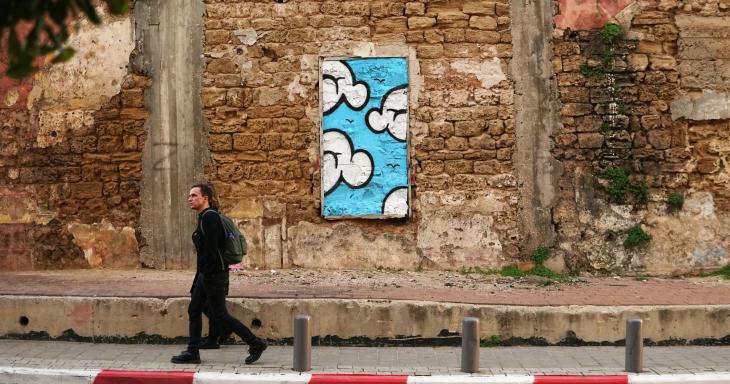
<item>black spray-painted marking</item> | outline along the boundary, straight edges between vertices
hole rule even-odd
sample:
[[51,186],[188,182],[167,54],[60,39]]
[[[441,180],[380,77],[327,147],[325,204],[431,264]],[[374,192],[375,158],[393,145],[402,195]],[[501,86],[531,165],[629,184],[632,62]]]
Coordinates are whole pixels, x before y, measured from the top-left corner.
[[178,143],[169,143],[161,142],[159,143],[153,143],[153,150],[154,152],[154,147],[163,146],[167,148],[167,152],[158,160],[154,162],[153,167],[153,171],[158,171],[171,169],[171,167],[164,167],[163,164],[166,160],[170,159],[177,153],[177,149]]

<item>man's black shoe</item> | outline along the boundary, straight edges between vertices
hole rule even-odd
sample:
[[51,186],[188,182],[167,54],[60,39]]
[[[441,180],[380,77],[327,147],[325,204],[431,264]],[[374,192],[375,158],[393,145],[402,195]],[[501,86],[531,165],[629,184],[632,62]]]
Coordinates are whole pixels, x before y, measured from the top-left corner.
[[204,338],[199,346],[199,349],[207,350],[214,349],[219,349],[220,345],[209,337],[205,338]]
[[249,365],[257,361],[261,356],[264,351],[267,347],[267,345],[265,341],[261,339],[257,339],[249,348],[249,356],[245,360],[245,365]]
[[172,357],[171,360],[172,363],[181,364],[200,364],[201,362],[200,358],[199,353],[194,353],[187,350],[180,354]]

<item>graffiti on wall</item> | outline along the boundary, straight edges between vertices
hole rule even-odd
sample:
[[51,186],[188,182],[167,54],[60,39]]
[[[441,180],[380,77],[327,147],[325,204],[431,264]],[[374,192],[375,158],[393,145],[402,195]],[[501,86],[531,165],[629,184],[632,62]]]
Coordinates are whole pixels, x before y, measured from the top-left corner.
[[355,58],[342,60],[325,59],[321,65],[322,104],[321,167],[323,200],[322,209],[323,215],[328,218],[347,217],[407,217],[409,210],[408,158],[407,153],[408,121],[408,65],[405,58]]

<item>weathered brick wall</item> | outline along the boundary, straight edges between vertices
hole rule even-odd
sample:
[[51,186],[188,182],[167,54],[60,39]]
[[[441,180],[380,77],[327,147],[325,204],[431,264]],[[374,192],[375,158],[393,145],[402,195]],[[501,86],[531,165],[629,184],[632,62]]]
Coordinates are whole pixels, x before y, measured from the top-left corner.
[[[519,226],[519,191],[514,154],[535,148],[517,148],[513,81],[509,73],[512,56],[511,18],[508,3],[466,0],[418,1],[286,1],[205,0],[202,82],[202,100],[210,158],[205,160],[205,177],[217,184],[226,213],[240,221],[250,243],[249,266],[272,268],[299,266],[321,268],[458,268],[465,266],[495,268],[514,263],[527,252]],[[730,263],[730,56],[724,44],[730,36],[730,16],[727,2],[595,1],[595,5],[557,0],[553,66],[561,107],[561,126],[555,129],[553,155],[564,167],[553,217],[558,239],[554,252],[572,269],[594,272],[664,274],[696,272]],[[0,269],[138,266],[141,243],[140,224],[142,169],[153,169],[156,164],[142,164],[148,114],[144,93],[152,80],[127,68],[135,47],[130,18],[121,18],[98,31],[79,34],[79,44],[92,48],[77,55],[78,61],[55,67],[24,83],[0,82],[0,193],[8,202],[0,207]],[[319,66],[323,57],[406,57],[409,65],[409,156],[412,214],[408,219],[324,220],[321,216]],[[634,186],[623,202],[612,200],[600,174],[609,167],[626,169]],[[600,27],[609,20],[624,24],[625,35],[614,47],[614,57],[603,63]],[[625,250],[623,243],[631,227],[639,226],[653,237],[647,246]],[[684,208],[673,213],[665,201],[675,191],[685,196]],[[646,184],[647,202],[638,192]],[[94,49],[113,53],[95,56]]]
[[[278,4],[266,1],[210,1],[206,1],[204,49],[207,59],[203,80],[204,113],[210,126],[209,142],[214,162],[207,170],[208,177],[218,183],[226,209],[246,222],[246,232],[253,245],[249,262],[258,266],[369,267],[413,268],[418,265],[457,268],[462,265],[497,267],[520,252],[513,200],[516,190],[511,168],[515,129],[512,108],[512,85],[506,74],[511,54],[509,10],[505,2],[461,1],[292,1]],[[410,145],[413,217],[405,221],[353,220],[323,222],[320,215],[319,132],[318,94],[319,56],[407,56],[411,76]]]
[[[717,3],[695,4],[675,2],[642,1],[631,5],[614,18],[623,21],[626,34],[616,46],[616,58],[603,66],[605,74],[586,72],[587,67],[600,68],[603,49],[599,28],[581,31],[562,30],[554,41],[555,57],[554,63],[562,104],[562,129],[555,137],[555,155],[564,163],[565,171],[561,181],[562,197],[553,214],[561,236],[559,247],[564,253],[568,263],[573,269],[626,273],[680,273],[715,268],[728,262],[728,184],[724,177],[728,173],[724,159],[728,146],[728,120],[716,116],[693,121],[680,114],[688,106],[681,99],[707,91],[707,84],[698,84],[696,75],[682,68],[692,67],[693,56],[685,53],[677,20],[688,14],[694,17],[684,28],[689,33],[709,21],[715,24],[713,31],[729,31],[713,17],[727,13]],[[598,177],[607,168],[622,168],[630,172],[633,185],[647,184],[649,194],[647,204],[630,194],[622,205],[612,201],[604,191],[608,182]],[[622,245],[629,229],[637,224],[654,237],[648,246],[629,250]],[[684,209],[673,214],[666,203],[668,196],[677,191],[686,197]],[[716,51],[708,54],[715,59],[722,55]],[[721,43],[721,36],[716,35],[713,44]],[[704,76],[714,76],[709,72],[699,71]]]
[[[0,143],[0,189],[5,202],[0,209],[0,270],[91,267],[128,267],[138,265],[138,249],[134,228],[138,227],[140,209],[139,184],[141,177],[141,152],[145,139],[144,123],[147,115],[144,105],[143,89],[148,85],[146,76],[130,73],[124,66],[130,55],[120,44],[123,40],[117,33],[129,30],[130,19],[109,20],[106,29],[88,32],[84,30],[76,36],[73,44],[80,42],[84,46],[70,63],[42,70],[35,78],[19,82],[4,79],[0,95]],[[116,89],[117,95],[105,96],[109,89]],[[96,54],[97,50],[105,51],[104,56]],[[118,73],[127,74],[117,78],[113,77]],[[116,44],[116,52],[108,44]]]

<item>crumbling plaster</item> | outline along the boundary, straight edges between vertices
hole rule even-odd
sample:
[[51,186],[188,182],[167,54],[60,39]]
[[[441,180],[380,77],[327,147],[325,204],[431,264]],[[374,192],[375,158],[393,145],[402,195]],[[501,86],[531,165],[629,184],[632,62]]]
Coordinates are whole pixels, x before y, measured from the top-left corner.
[[88,225],[84,224],[72,223],[68,225],[68,230],[74,237],[74,242],[80,247],[84,254],[84,256],[90,267],[95,268],[103,267],[110,268],[125,268],[136,267],[139,262],[139,249],[137,240],[135,236],[135,231],[132,227],[116,228],[109,222],[104,220],[99,224]]
[[[59,164],[74,162],[68,154],[70,141],[83,137],[87,144],[96,133],[95,114],[121,93],[124,80],[128,73],[129,58],[135,47],[132,18],[125,16],[110,16],[102,6],[96,9],[104,21],[100,26],[81,20],[67,43],[77,52],[68,62],[45,66],[35,75],[19,85],[22,89],[9,92],[5,99],[5,106],[27,115],[29,126],[23,128],[29,143],[21,143],[26,147],[42,148],[52,157],[60,157]],[[5,209],[0,209],[0,224],[10,226],[25,225],[26,239],[16,239],[15,246],[28,250],[26,257],[35,268],[62,267],[67,261],[77,267],[73,249],[53,249],[53,247],[73,245],[62,240],[69,236],[67,229],[81,225],[77,218],[66,218],[57,205],[70,194],[84,188],[77,188],[78,177],[73,174],[79,165],[54,168],[52,164],[42,178],[47,185],[27,184],[39,172],[30,167],[45,161],[30,157],[20,164],[22,168],[10,168],[8,175],[11,184],[0,188],[7,202]],[[132,254],[131,261],[108,260],[104,263],[88,263],[92,266],[136,265],[137,251],[134,229],[127,227],[118,229],[106,228],[103,232],[91,227],[84,235],[88,240],[129,234],[135,245],[114,243],[115,252]],[[7,148],[17,148],[3,155],[19,156],[16,143],[10,142]],[[79,204],[84,204],[94,196],[74,196]],[[42,236],[49,244],[42,244],[33,236]],[[48,231],[63,231],[49,236],[43,235]],[[55,183],[55,175],[62,175],[69,172]],[[81,237],[75,237],[76,243],[84,241]],[[42,258],[51,254],[53,261]],[[100,197],[102,183],[98,183]],[[58,253],[70,253],[64,257]],[[67,226],[58,224],[63,221]]]
[[[568,206],[565,201],[557,207],[559,218],[572,217],[579,227],[564,226],[562,230],[569,236],[581,238],[581,241],[560,241],[558,250],[569,255],[578,253],[586,256],[586,264],[581,268],[602,273],[615,273],[631,275],[682,275],[717,269],[730,262],[730,235],[727,230],[730,220],[730,216],[716,209],[712,194],[708,192],[691,192],[686,195],[683,208],[677,212],[672,212],[664,201],[664,197],[660,195],[651,196],[648,206],[638,208],[631,205],[612,204],[600,198],[592,177],[583,170],[577,170],[574,182],[576,186],[575,210],[568,212],[563,208]],[[636,248],[626,249],[623,245],[628,229],[638,225],[653,238],[647,245]]]
[[39,147],[44,148],[63,141],[69,136],[82,135],[92,129],[94,124],[93,113],[108,101],[111,97],[120,93],[124,76],[128,73],[129,57],[135,46],[132,19],[126,16],[114,17],[104,13],[104,8],[99,7],[98,11],[105,22],[97,26],[85,20],[80,21],[80,29],[70,37],[68,45],[76,50],[76,54],[67,62],[50,66],[36,75],[27,102],[28,109],[37,109],[39,116],[36,140]]

